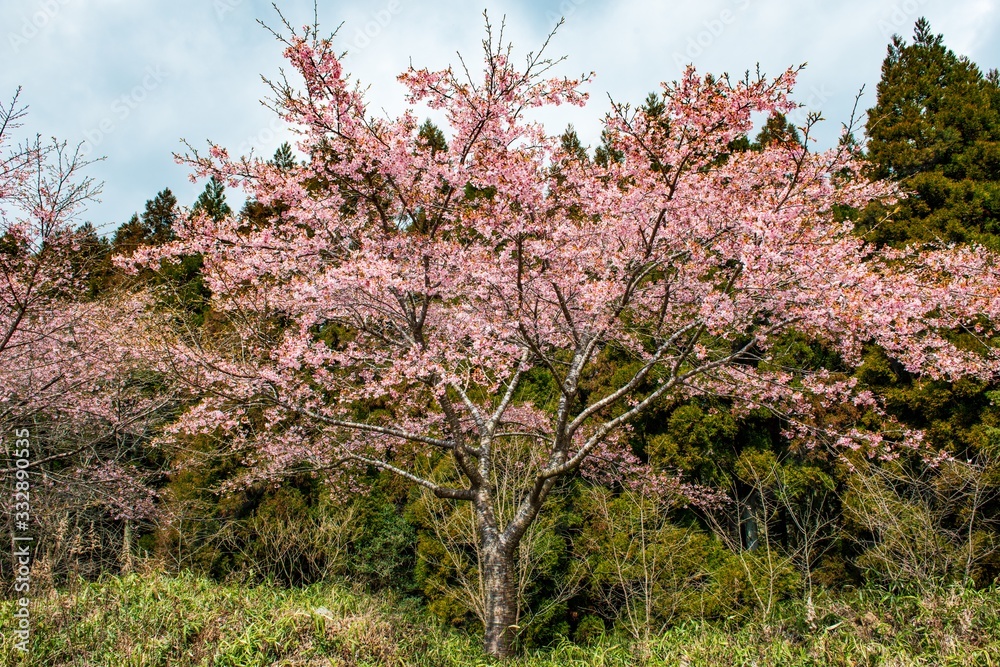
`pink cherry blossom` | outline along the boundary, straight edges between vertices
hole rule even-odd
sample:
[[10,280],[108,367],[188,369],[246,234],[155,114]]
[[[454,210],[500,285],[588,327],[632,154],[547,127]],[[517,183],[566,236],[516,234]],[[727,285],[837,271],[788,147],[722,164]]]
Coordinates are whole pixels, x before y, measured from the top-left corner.
[[[363,87],[345,74],[332,42],[308,33],[289,38],[285,54],[304,82],[303,90],[277,84],[274,106],[297,133],[304,162],[287,171],[254,158],[233,159],[221,146],[182,157],[197,177],[215,176],[284,211],[266,225],[193,217],[176,230],[177,241],[136,255],[144,263],[201,252],[214,310],[226,317],[233,336],[226,345],[165,340],[171,361],[202,388],[202,401],[177,426],[195,432],[225,428],[268,478],[290,469],[381,470],[397,474],[445,498],[475,503],[489,588],[486,646],[499,655],[508,649],[510,555],[558,479],[579,470],[598,477],[611,471],[628,482],[670,493],[684,485],[667,471],[650,471],[629,450],[622,429],[653,405],[703,395],[723,396],[740,409],[767,407],[785,419],[788,436],[808,447],[861,448],[885,456],[898,446],[920,446],[920,435],[891,425],[877,433],[855,426],[833,432],[818,415],[823,405],[847,401],[862,410],[878,410],[873,395],[834,375],[772,368],[772,345],[792,329],[823,341],[855,364],[865,344],[877,343],[913,372],[952,379],[967,375],[997,377],[998,357],[990,343],[1000,306],[996,257],[979,248],[880,250],[865,243],[837,213],[898,195],[892,185],[866,180],[860,156],[849,143],[816,153],[807,140],[734,153],[730,144],[751,131],[757,114],[792,111],[795,70],[738,81],[686,71],[680,81],[661,85],[662,116],[615,103],[603,124],[614,158],[602,165],[564,152],[557,136],[529,118],[532,107],[586,103],[585,80],[553,77],[550,62],[535,54],[520,68],[507,48],[486,40],[482,76],[412,68],[400,76],[412,102],[444,111],[447,147],[432,151],[421,138],[415,112],[381,118],[368,109]],[[499,517],[495,481],[499,451],[529,442],[532,454],[523,462],[515,511]],[[604,394],[592,395],[582,385],[612,349],[632,361]],[[554,408],[542,410],[519,389],[527,378],[549,377]],[[451,457],[458,480],[443,481],[426,472],[428,457]],[[960,330],[975,332],[979,347],[954,343]],[[338,331],[335,345],[322,332]]]

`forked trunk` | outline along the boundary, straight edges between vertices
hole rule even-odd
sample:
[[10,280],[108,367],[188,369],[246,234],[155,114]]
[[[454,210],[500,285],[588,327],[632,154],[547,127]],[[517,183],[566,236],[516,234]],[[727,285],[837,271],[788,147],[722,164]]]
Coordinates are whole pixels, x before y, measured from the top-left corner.
[[482,567],[486,598],[485,615],[485,650],[489,655],[500,658],[513,656],[517,614],[517,601],[515,583],[515,568],[514,555],[515,551],[501,548],[497,545],[487,545],[484,549]]

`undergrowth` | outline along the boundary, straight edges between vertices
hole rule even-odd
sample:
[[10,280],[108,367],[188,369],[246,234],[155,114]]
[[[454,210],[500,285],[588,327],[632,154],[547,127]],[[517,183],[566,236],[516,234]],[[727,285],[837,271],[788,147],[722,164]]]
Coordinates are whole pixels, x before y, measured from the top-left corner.
[[[109,578],[31,600],[31,636],[26,653],[15,648],[15,600],[0,601],[0,664],[12,666],[43,665],[47,667],[321,666],[467,666],[492,664],[481,652],[478,636],[436,623],[418,601],[387,593],[372,595],[332,582],[303,588],[222,584],[192,575],[170,576],[152,573]],[[615,666],[638,665],[960,665],[964,667],[1000,665],[1000,592],[953,589],[931,596],[918,597],[862,591],[818,601],[809,622],[803,605],[787,605],[771,618],[722,622],[690,621],[676,625],[650,643],[640,646],[616,634],[598,636],[586,647],[564,639],[547,648],[532,651],[504,664],[528,667],[580,665]]]

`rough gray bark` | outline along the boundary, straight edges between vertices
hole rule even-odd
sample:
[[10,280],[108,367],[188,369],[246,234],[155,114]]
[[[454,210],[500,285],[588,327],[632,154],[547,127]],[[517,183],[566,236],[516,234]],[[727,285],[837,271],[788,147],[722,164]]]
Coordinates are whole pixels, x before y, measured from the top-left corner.
[[504,658],[511,657],[514,653],[514,640],[516,632],[518,605],[515,583],[515,566],[514,551],[495,544],[484,544],[481,568],[486,597],[485,604],[485,628],[484,647],[487,653],[495,657]]

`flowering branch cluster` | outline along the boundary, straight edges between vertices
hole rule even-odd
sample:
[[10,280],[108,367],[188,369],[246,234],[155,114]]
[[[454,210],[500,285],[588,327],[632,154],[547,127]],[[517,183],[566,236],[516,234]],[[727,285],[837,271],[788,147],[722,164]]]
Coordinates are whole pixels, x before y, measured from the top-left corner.
[[[857,149],[847,140],[834,150],[815,152],[807,139],[740,151],[733,145],[752,130],[755,115],[791,112],[796,71],[735,81],[687,72],[644,108],[614,105],[604,121],[608,160],[593,161],[574,152],[529,117],[533,107],[586,102],[581,79],[551,77],[552,61],[533,53],[522,67],[488,36],[482,75],[411,68],[400,77],[411,101],[445,112],[444,136],[418,124],[413,110],[387,119],[369,114],[362,88],[348,78],[331,42],[309,30],[286,40],[286,56],[306,83],[303,90],[276,83],[274,105],[297,132],[304,163],[290,167],[254,159],[232,159],[222,146],[181,158],[200,177],[214,175],[280,212],[267,222],[196,216],[177,230],[175,242],[136,254],[146,265],[199,252],[216,311],[227,318],[228,343],[193,345],[178,338],[169,341],[172,362],[199,382],[205,399],[177,427],[194,431],[225,429],[235,443],[257,452],[270,476],[299,464],[385,470],[405,477],[442,497],[475,501],[484,535],[515,545],[558,478],[626,446],[617,433],[659,401],[721,395],[741,407],[767,407],[786,418],[790,435],[810,442],[887,451],[900,439],[858,428],[831,435],[816,414],[821,406],[847,401],[861,411],[878,411],[875,400],[834,376],[776,367],[772,348],[792,330],[820,340],[854,364],[865,344],[879,344],[912,371],[947,378],[996,375],[1000,365],[991,341],[1000,305],[996,258],[978,249],[878,250],[857,237],[843,212],[897,196],[893,186],[865,179]],[[506,525],[496,523],[490,494],[496,449],[527,438],[533,445],[532,464],[525,467],[520,504]],[[462,483],[445,487],[404,462],[427,453],[450,456]],[[583,388],[604,355],[614,351],[630,360],[599,396]],[[554,393],[551,410],[524,399],[522,384],[545,376]],[[643,463],[625,456],[617,467],[639,476]]]

